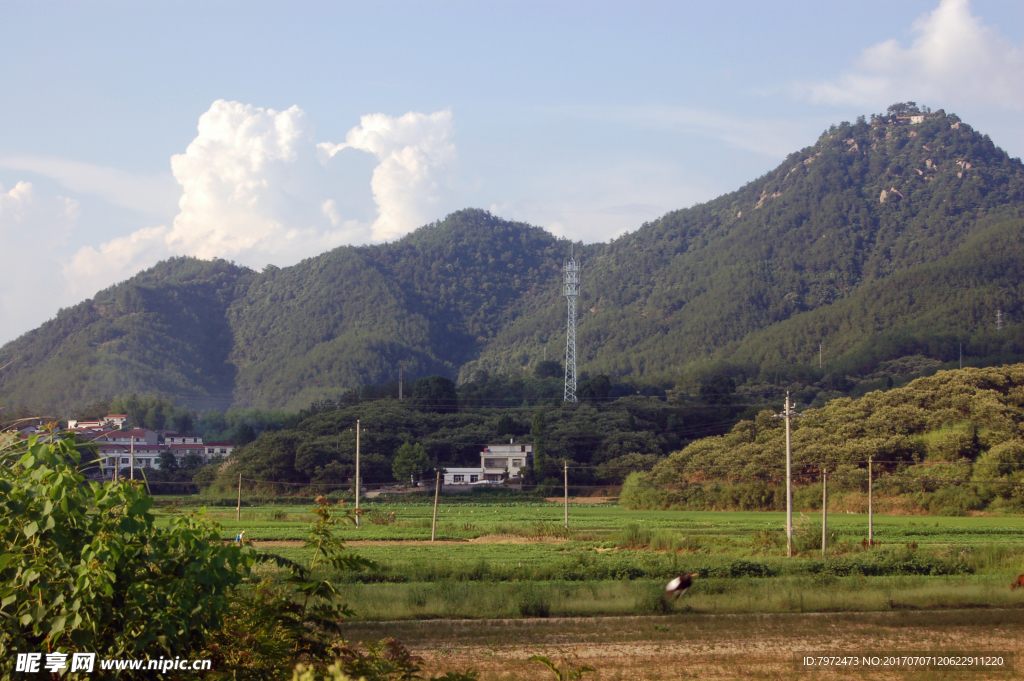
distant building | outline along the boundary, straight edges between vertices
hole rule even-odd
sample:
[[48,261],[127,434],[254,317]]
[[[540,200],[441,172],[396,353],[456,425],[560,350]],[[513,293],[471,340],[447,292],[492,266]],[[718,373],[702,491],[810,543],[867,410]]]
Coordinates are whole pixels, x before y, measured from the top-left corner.
[[483,469],[479,468],[447,468],[443,477],[443,485],[454,485],[475,484],[482,481]]
[[202,436],[193,434],[166,433],[164,443],[159,443],[159,434],[155,431],[144,429],[136,429],[127,431],[112,430],[82,433],[87,437],[91,437],[97,445],[103,468],[104,477],[109,478],[116,474],[119,470],[130,466],[134,454],[136,468],[160,468],[161,456],[168,451],[172,454],[179,466],[184,464],[186,458],[191,455],[197,456],[206,465],[215,457],[230,457],[236,445],[230,442],[204,443]]
[[79,430],[77,431],[105,428],[116,429],[121,429],[129,417],[125,414],[110,414],[98,420],[68,420],[68,430]]
[[520,470],[532,464],[532,445],[519,445],[510,443],[499,445],[488,445],[481,454],[481,465],[485,480],[492,481],[500,481],[507,477],[520,477]]
[[189,434],[168,433],[165,437],[165,441],[168,445],[177,444],[203,444],[203,439],[201,435]]
[[231,455],[236,445],[230,442],[211,442],[205,444],[207,458],[218,456],[226,457]]
[[908,123],[913,125],[923,123],[926,117],[926,114],[913,114],[915,115],[903,116],[896,116],[897,122],[902,123]]
[[477,468],[447,468],[443,480],[444,485],[497,484],[509,478],[519,478],[522,470],[532,464],[532,445],[518,445],[512,443],[499,445],[488,445],[481,453],[481,466]]
[[106,431],[93,440],[100,444],[110,443],[111,444],[122,444],[129,446],[134,443],[136,447],[143,444],[154,446],[158,444],[158,436],[155,431],[146,429],[133,429],[128,431],[114,430]]

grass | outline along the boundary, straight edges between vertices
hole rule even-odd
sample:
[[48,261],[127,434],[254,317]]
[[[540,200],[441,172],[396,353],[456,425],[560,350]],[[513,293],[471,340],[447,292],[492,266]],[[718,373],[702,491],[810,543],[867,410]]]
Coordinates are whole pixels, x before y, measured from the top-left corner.
[[[649,531],[664,529],[687,535],[723,536],[741,540],[748,544],[753,533],[759,530],[782,531],[785,521],[785,514],[777,512],[630,511],[611,504],[595,505],[570,505],[570,530],[573,535],[596,539],[610,539],[630,524]],[[524,505],[474,503],[443,497],[438,516],[438,538],[448,540],[469,539],[492,534],[530,536],[539,527],[547,528],[543,536],[566,536],[561,505],[530,502]],[[875,540],[887,543],[947,544],[954,543],[974,544],[999,542],[1018,543],[1024,540],[1024,516],[947,517],[929,516],[884,516],[875,514]],[[252,539],[281,540],[301,540],[312,518],[307,506],[274,506],[242,507],[240,521],[235,521],[235,508],[210,507],[207,514],[222,523],[224,538],[230,538],[243,528]],[[366,507],[385,514],[395,513],[395,520],[387,526],[364,521],[361,528],[344,528],[340,534],[346,540],[429,540],[432,506],[424,504],[391,504],[375,503]],[[841,538],[859,541],[866,536],[867,518],[865,514],[832,513],[829,517],[829,526]],[[820,519],[820,513],[808,512],[805,517],[813,521]],[[199,505],[176,506],[186,513]],[[171,516],[163,506],[161,515]]]
[[496,619],[524,617],[574,617],[654,615],[683,612],[696,616],[709,614],[879,612],[898,610],[938,610],[954,608],[1024,608],[1024,596],[1008,590],[1008,581],[995,575],[980,577],[914,577],[842,578],[784,577],[769,579],[700,579],[684,597],[675,601],[664,600],[664,580],[478,582],[443,580],[431,583],[387,584],[352,584],[339,587],[340,596],[367,620],[396,620],[441,618]]
[[[1024,607],[1024,591],[1010,591],[1009,584],[1024,568],[1024,517],[978,517],[875,516],[875,537],[882,545],[865,549],[866,516],[834,513],[828,520],[833,536],[828,560],[820,560],[820,515],[798,515],[798,558],[785,558],[784,514],[759,512],[628,511],[614,505],[570,506],[570,529],[562,525],[563,508],[556,504],[471,503],[460,501],[439,508],[438,543],[429,543],[431,506],[414,504],[372,504],[361,528],[345,527],[338,532],[354,551],[381,564],[380,572],[338,573],[329,568],[317,572],[334,583],[343,599],[368,621],[446,618],[507,618],[655,614],[685,610],[687,614],[837,612]],[[313,517],[304,506],[243,507],[241,521],[235,521],[235,509],[211,508],[208,513],[222,524],[225,539],[244,529],[251,540],[302,540]],[[669,604],[662,597],[663,584],[672,576],[692,569],[702,576],[683,599]],[[261,549],[308,563],[312,551],[297,544]],[[275,568],[261,566],[262,576],[279,576]]]

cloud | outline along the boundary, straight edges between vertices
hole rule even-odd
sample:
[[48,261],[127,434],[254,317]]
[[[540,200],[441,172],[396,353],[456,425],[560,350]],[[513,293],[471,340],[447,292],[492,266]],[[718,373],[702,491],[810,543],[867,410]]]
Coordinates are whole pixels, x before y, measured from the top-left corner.
[[936,9],[915,21],[912,28],[916,36],[909,48],[892,39],[866,48],[852,69],[833,81],[794,84],[792,90],[798,97],[821,103],[841,105],[883,105],[913,97],[920,101],[941,102],[958,105],[981,104],[1016,110],[1024,109],[1024,51],[972,14],[969,0],[943,0]]
[[157,176],[139,176],[117,169],[48,156],[15,156],[0,158],[0,167],[15,170],[23,170],[54,179],[72,191],[93,194],[112,204],[144,213],[168,218],[174,215],[181,189],[170,174]]
[[318,146],[323,157],[331,158],[347,147],[373,153],[381,161],[374,171],[371,184],[375,201],[378,207],[378,217],[373,226],[373,239],[380,240],[395,238],[422,224],[438,212],[438,207],[447,191],[447,179],[456,159],[456,150],[451,140],[453,132],[452,113],[446,110],[428,114],[411,112],[397,118],[380,113],[362,116],[360,124],[348,132],[345,144],[322,143]]
[[172,228],[165,236],[170,251],[204,258],[221,257],[238,258],[252,264],[286,264],[347,242],[366,240],[369,234],[365,226],[330,215],[331,196],[324,194],[324,168],[317,158],[312,126],[304,112],[297,105],[281,112],[219,99],[199,118],[198,135],[182,154],[171,157],[172,171],[183,192]]
[[52,313],[52,307],[66,301],[61,280],[53,275],[52,263],[55,248],[63,244],[76,225],[80,215],[79,203],[73,199],[57,196],[41,196],[29,182],[20,182],[7,192],[0,184],[0,242],[4,255],[0,275],[0,343],[12,339],[21,332],[46,320]]
[[[99,245],[82,248],[64,269],[69,280],[94,289],[122,280],[170,255],[189,255],[207,259],[221,257],[259,268],[269,263],[285,266],[341,245],[395,238],[437,217],[455,152],[450,111],[427,115],[413,112],[397,118],[381,114],[364,115],[342,144],[315,143],[314,129],[304,111],[297,106],[281,111],[218,99],[199,119],[197,135],[183,153],[171,157],[171,169],[180,189],[179,211],[170,226],[148,227]],[[350,214],[358,188],[337,180],[340,167],[354,159],[339,152],[348,149],[369,153],[378,161],[369,181],[378,214],[373,224]]]

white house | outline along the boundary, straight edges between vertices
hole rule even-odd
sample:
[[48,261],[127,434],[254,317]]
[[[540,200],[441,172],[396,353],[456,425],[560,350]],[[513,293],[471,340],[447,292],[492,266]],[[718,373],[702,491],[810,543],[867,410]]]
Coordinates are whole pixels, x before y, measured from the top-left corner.
[[447,468],[443,477],[443,485],[477,484],[483,480],[483,469],[479,468]]
[[128,419],[127,414],[109,414],[103,418],[98,420],[68,420],[68,430],[86,430],[100,428],[111,428],[120,429]]
[[230,442],[210,442],[204,444],[206,451],[206,458],[209,459],[214,456],[219,456],[226,457],[231,455],[235,447],[235,444]]
[[452,485],[486,483],[500,483],[503,479],[519,477],[522,469],[532,465],[532,445],[518,445],[512,443],[499,445],[488,445],[481,454],[481,466],[477,468],[447,468],[443,479],[445,485]]
[[148,429],[135,429],[126,431],[115,430],[108,431],[98,436],[95,440],[98,444],[122,444],[126,446],[130,446],[134,444],[136,448],[142,445],[157,445],[158,441],[158,436],[156,432]]
[[519,445],[511,443],[498,445],[488,445],[481,454],[481,465],[485,480],[492,481],[499,481],[506,477],[520,477],[520,470],[532,464],[532,445]]

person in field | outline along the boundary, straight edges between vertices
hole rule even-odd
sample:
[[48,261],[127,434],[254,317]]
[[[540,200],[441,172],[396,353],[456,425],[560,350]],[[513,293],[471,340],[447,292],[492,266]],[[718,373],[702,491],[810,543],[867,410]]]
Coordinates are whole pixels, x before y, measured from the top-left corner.
[[235,538],[235,543],[239,545],[240,545],[244,542],[245,534],[246,534],[245,530],[242,530]]
[[696,572],[690,572],[678,576],[670,581],[666,586],[666,595],[673,595],[676,600],[680,596],[686,593],[688,589],[692,586],[693,580],[700,575]]

